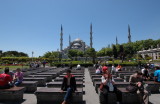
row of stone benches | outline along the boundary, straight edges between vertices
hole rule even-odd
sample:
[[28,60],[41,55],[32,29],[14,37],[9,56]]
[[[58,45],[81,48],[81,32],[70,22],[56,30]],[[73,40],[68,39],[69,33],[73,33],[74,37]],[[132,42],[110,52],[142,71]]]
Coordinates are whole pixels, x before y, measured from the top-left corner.
[[[54,104],[58,104],[62,102],[63,100],[63,98],[66,92],[61,92],[60,90],[64,75],[66,75],[66,73],[62,73],[64,74],[59,75],[59,77],[56,77],[53,82],[51,82],[47,83],[47,87],[41,88],[36,91],[35,94],[37,98],[37,104],[53,104],[54,101]],[[72,94],[72,102],[75,104],[77,104],[82,103],[83,99],[83,89],[84,73],[84,68],[83,70],[73,71],[72,72],[72,73],[75,77],[76,78],[77,90],[76,92]]]
[[[139,102],[138,96],[137,94],[129,93],[126,89],[126,88],[129,84],[129,82],[123,82],[125,81],[121,78],[118,78],[123,80],[115,80],[115,86],[116,86],[118,90],[121,95],[122,99],[122,102],[120,103],[125,104],[138,104]],[[91,68],[90,69],[90,75],[93,82],[93,84],[95,87],[96,92],[99,94],[100,102],[100,104],[101,104],[105,103],[103,102],[105,98],[104,98],[103,94],[99,89],[99,87],[101,83],[101,76],[103,75],[95,75],[95,69]],[[160,84],[152,81],[148,82],[144,82],[149,86],[147,86],[147,90],[148,90],[152,91],[150,92],[159,91],[159,86]],[[109,93],[108,96],[108,104],[112,104],[116,103],[116,94],[114,93]],[[118,75],[118,74],[122,75],[126,75],[127,74],[131,72],[129,72],[123,71],[119,73],[116,75],[117,74],[113,75],[114,80],[115,79],[116,79]],[[146,98],[149,99],[149,97]],[[127,96],[127,100],[126,98]],[[123,73],[125,74],[122,74]]]
[[[60,91],[60,87],[62,83],[62,77],[66,74],[62,74],[60,80],[57,78],[58,80],[54,82],[47,83],[47,87],[39,88],[41,89],[37,90],[37,86],[40,80],[44,79],[38,76],[40,75],[35,75],[33,78],[30,74],[30,76],[27,76],[31,78],[23,78],[29,80],[27,81],[23,81],[23,83],[18,87],[13,87],[9,89],[1,89],[0,92],[0,102],[15,102],[17,103],[23,101],[23,95],[24,91],[31,92],[35,92],[35,94],[37,98],[37,103],[40,104],[46,104],[52,103],[57,104],[54,102],[61,102],[61,99],[62,101],[65,93],[66,93],[65,91],[63,92]],[[77,82],[78,91],[76,91],[73,95],[73,102],[82,101],[83,89],[83,78],[81,78],[80,75],[83,77],[84,75],[84,71],[79,71],[82,73],[75,73],[75,76],[79,77],[78,81]],[[58,95],[59,99],[58,101],[57,97]],[[37,80],[38,81],[33,81],[33,80]],[[76,79],[77,81],[77,78]],[[32,81],[29,81],[30,80]],[[59,81],[61,82],[58,82]],[[54,88],[51,88],[52,87]]]

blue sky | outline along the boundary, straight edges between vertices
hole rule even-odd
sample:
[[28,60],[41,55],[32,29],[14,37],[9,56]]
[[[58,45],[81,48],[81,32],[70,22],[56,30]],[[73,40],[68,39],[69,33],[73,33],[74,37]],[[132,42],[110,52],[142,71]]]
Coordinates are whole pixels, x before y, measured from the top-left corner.
[[160,39],[160,0],[0,0],[0,50],[7,51],[11,50],[15,50],[27,53],[30,57],[33,50],[34,52],[34,56],[42,56],[45,52],[50,51],[54,51],[59,49],[60,28],[61,24],[63,25],[64,41],[64,47],[68,47],[68,38],[70,33],[72,40],[79,38],[86,42],[89,46],[90,23],[92,22],[93,26],[93,46],[97,51],[109,44],[115,43],[116,37],[117,35],[119,43],[125,43],[129,40],[127,39],[128,31],[128,23],[131,28],[132,41],[148,39]]

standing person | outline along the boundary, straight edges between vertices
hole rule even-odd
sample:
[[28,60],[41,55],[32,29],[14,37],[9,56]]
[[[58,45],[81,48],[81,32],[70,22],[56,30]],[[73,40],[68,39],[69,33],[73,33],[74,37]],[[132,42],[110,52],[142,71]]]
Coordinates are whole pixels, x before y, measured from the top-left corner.
[[154,78],[156,82],[160,82],[160,67],[156,66],[155,70],[156,68],[156,71],[154,73]]
[[46,63],[45,59],[42,63],[43,64],[43,68],[45,68]]
[[114,65],[115,64],[112,64],[112,68],[111,71],[112,75],[114,75],[116,71],[116,69]]
[[23,71],[22,73],[20,68],[16,68],[18,69],[15,71],[17,71],[14,75],[15,86],[17,86],[21,84],[23,80]]
[[11,87],[12,87],[12,79],[10,75],[9,74],[9,69],[10,68],[6,67],[3,74],[0,74],[0,89],[7,89]]
[[129,80],[130,84],[137,87],[137,93],[140,100],[140,103],[143,104],[148,104],[148,97],[147,92],[144,91],[143,81],[142,74],[142,73],[137,71],[135,74],[131,75]]
[[72,95],[72,93],[76,91],[77,89],[75,77],[71,74],[71,70],[67,70],[66,74],[68,75],[64,76],[61,88],[62,93],[63,91],[67,91],[66,95],[64,97],[64,102],[63,100],[62,104],[67,104],[67,101],[68,103]]

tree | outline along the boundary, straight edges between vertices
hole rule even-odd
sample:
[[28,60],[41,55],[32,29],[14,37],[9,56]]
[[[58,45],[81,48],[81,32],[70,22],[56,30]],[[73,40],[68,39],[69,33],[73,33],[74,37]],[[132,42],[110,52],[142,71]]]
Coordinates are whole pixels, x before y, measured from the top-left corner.
[[117,49],[115,45],[112,45],[112,49],[114,57],[115,58],[117,58],[118,54],[117,53]]
[[95,49],[93,48],[89,48],[86,52],[87,55],[91,57],[92,57],[92,62],[95,63],[96,53]]
[[119,56],[122,61],[123,64],[125,53],[124,54],[124,49],[123,45],[120,45],[119,52]]
[[76,60],[78,55],[78,50],[72,49],[68,51],[68,55],[70,59],[71,58],[73,61],[73,57],[76,57]]
[[59,52],[47,52],[42,56],[45,58],[58,58],[59,56]]
[[28,57],[28,54],[24,53],[25,52],[12,51],[7,51],[2,53],[2,57]]
[[82,57],[84,56],[84,53],[82,51],[78,51],[77,54],[77,56]]

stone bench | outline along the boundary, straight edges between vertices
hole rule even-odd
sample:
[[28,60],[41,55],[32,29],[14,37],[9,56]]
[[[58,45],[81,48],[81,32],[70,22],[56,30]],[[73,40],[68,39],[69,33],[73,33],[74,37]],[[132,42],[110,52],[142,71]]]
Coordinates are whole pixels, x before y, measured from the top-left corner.
[[117,82],[124,82],[124,79],[120,78],[114,78],[114,81]]
[[[66,91],[62,92],[61,93],[60,88],[42,88],[38,89],[35,93],[37,100],[37,104],[60,104],[63,100],[66,93]],[[73,92],[72,100],[73,104],[76,104],[83,101],[83,93],[82,88],[78,88],[78,92],[77,90],[74,94]]]
[[[63,78],[60,78],[58,77],[53,80],[56,82],[60,82],[58,81],[62,82],[63,80]],[[83,81],[83,78],[75,78],[76,81]]]
[[32,93],[36,91],[37,89],[37,87],[38,81],[24,81],[18,86],[21,87],[25,87],[25,92],[32,92]]
[[[84,78],[84,76],[82,75],[72,75],[76,78]],[[59,78],[62,78],[67,75],[59,75]]]
[[148,91],[152,93],[159,93],[160,91],[159,92],[160,87],[160,83],[152,81],[144,81],[145,84],[147,84],[146,89]]
[[125,81],[128,82],[129,82],[130,76],[131,75],[125,75],[124,78]]
[[[115,82],[115,86],[118,88],[125,88],[131,83],[127,82]],[[98,93],[98,89],[101,83],[102,82],[97,81],[95,82],[94,83],[95,88],[97,94]]]
[[44,72],[46,73],[38,73],[35,75],[52,75],[52,79],[56,78],[58,75],[58,73]]
[[[62,82],[49,82],[51,83],[47,83],[47,87],[58,88],[60,88],[62,84]],[[83,88],[83,81],[76,81],[77,88]]]
[[124,79],[124,76],[127,75],[133,75],[135,73],[119,73],[119,77],[123,79]]
[[23,100],[23,94],[25,90],[25,88],[23,87],[13,87],[9,89],[0,89],[0,102],[22,102]]
[[136,73],[132,71],[119,71],[114,74],[118,77],[120,73],[134,73],[132,74]]
[[[83,75],[84,77],[84,73],[72,73],[70,74],[77,75]],[[66,73],[61,74],[64,75],[66,75]]]
[[40,78],[32,77],[25,77],[24,76],[23,81],[37,81],[38,82],[37,85],[38,87],[42,87],[46,86],[46,78],[44,77],[38,77]]
[[[98,92],[99,98],[99,100],[100,104],[116,104],[117,100],[117,97],[115,93],[111,92],[108,93],[107,98],[105,98],[104,93],[103,95],[102,90],[101,92],[99,88],[98,90],[99,94]],[[107,101],[107,99],[108,99],[108,100]]]
[[45,77],[47,80],[47,82],[51,82],[52,80],[52,75],[30,75],[27,77],[38,77],[36,78],[41,77]]
[[[137,93],[131,93],[126,90],[126,88],[117,88],[117,90],[121,93],[122,97],[122,102],[120,103],[125,104],[140,104],[140,101]],[[147,96],[147,100],[148,98],[149,99],[149,96]],[[145,90],[145,92],[146,92],[146,91]],[[147,104],[148,104],[148,103],[147,102]],[[148,101],[149,101],[149,100],[148,100]]]

